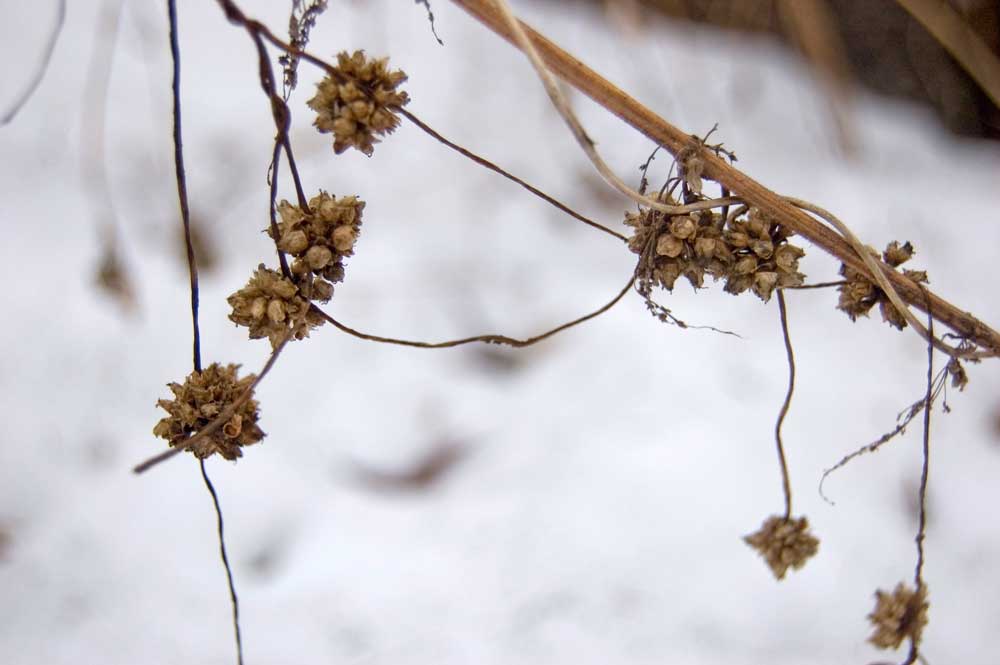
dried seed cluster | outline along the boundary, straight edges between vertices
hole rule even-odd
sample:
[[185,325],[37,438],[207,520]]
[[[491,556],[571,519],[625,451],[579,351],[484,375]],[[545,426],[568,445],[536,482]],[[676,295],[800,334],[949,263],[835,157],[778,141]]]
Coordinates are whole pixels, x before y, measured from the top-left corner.
[[804,254],[803,250],[787,242],[791,232],[775,223],[757,208],[750,208],[744,216],[737,216],[727,222],[722,215],[708,211],[672,216],[650,209],[641,209],[637,212],[626,213],[625,224],[635,229],[628,246],[640,256],[640,276],[671,291],[677,279],[683,275],[696,288],[703,287],[705,275],[725,280],[725,290],[733,295],[751,290],[765,302],[769,300],[775,288],[802,285],[805,276],[798,271],[798,261]]
[[[840,294],[838,308],[843,311],[854,321],[860,316],[867,316],[874,305],[878,303],[883,319],[891,325],[901,330],[907,325],[905,318],[889,300],[884,291],[870,281],[861,273],[842,263],[840,273],[847,282],[839,287]],[[913,257],[914,249],[909,241],[901,245],[896,241],[892,241],[887,246],[881,257],[886,263],[895,269]],[[927,272],[904,269],[902,274],[917,283],[928,283]],[[869,247],[872,256],[879,258],[877,252]]]
[[877,647],[883,649],[897,649],[904,639],[910,639],[913,644],[919,644],[924,626],[928,623],[927,612],[929,607],[925,585],[921,585],[915,590],[900,582],[891,593],[880,590],[876,591],[876,608],[867,617],[876,629],[868,641]]
[[757,532],[744,537],[744,541],[762,555],[778,580],[783,579],[789,567],[799,569],[805,565],[806,561],[818,552],[819,540],[809,533],[808,518],[802,517],[798,519],[775,515],[768,518]]
[[344,258],[353,255],[353,249],[360,232],[362,212],[366,204],[355,196],[344,196],[339,199],[322,190],[310,200],[308,212],[283,200],[278,207],[281,219],[278,225],[278,237],[274,238],[273,230],[269,228],[267,232],[277,243],[278,248],[294,257],[291,269],[307,298],[326,303],[332,296],[335,284],[344,279]]
[[310,303],[303,295],[298,286],[279,272],[265,268],[262,263],[243,288],[229,296],[228,301],[233,310],[229,317],[235,324],[249,327],[250,338],[255,339],[267,337],[274,348],[290,334],[296,340],[309,336],[309,330],[322,324],[325,320],[311,310]]
[[407,77],[403,71],[388,69],[388,58],[370,59],[359,49],[349,56],[346,51],[338,54],[335,72],[327,75],[317,86],[317,94],[306,103],[318,114],[314,123],[321,133],[334,133],[334,150],[339,155],[352,146],[370,157],[378,140],[377,136],[383,136],[395,130],[400,122],[395,110],[409,102],[407,94],[396,89]]
[[[193,372],[187,376],[183,384],[173,383],[167,384],[174,396],[172,400],[158,400],[157,405],[169,414],[158,422],[153,430],[154,435],[167,440],[171,447],[183,445],[188,438],[206,426],[239,397],[255,379],[254,375],[237,378],[238,365],[232,364],[224,366],[214,363],[199,372]],[[211,434],[195,442],[191,449],[194,455],[203,460],[216,452],[231,461],[242,456],[242,447],[261,441],[265,434],[258,426],[258,402],[251,397],[243,403],[226,423]]]

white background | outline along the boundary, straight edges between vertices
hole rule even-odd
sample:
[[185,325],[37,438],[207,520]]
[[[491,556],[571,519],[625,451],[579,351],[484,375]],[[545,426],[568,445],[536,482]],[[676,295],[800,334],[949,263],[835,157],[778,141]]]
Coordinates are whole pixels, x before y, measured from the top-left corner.
[[[735,330],[743,339],[659,325],[634,294],[604,316],[529,349],[501,354],[495,347],[428,351],[376,345],[324,328],[290,347],[258,391],[267,439],[236,464],[214,459],[207,465],[222,497],[248,663],[861,663],[889,659],[865,642],[874,591],[912,578],[920,427],[828,480],[831,507],[816,492],[822,470],[893,426],[895,413],[923,395],[925,348],[917,337],[872,319],[850,324],[830,291],[789,293],[790,323],[799,366],[798,392],[784,430],[798,514],[806,514],[822,542],[819,555],[780,584],[740,538],[783,507],[772,425],[785,392],[786,368],[775,303],[679,285],[659,298],[687,322]],[[3,212],[0,337],[0,525],[9,538],[0,558],[0,663],[233,663],[230,609],[208,495],[190,455],[135,477],[130,466],[163,448],[151,434],[167,384],[191,371],[187,276],[179,249],[170,137],[170,69],[164,3],[126,2],[114,51],[104,141],[114,216],[95,191],[87,70],[95,40],[112,39],[95,3],[72,3],[49,70],[34,97],[0,135]],[[772,42],[652,21],[640,35],[618,29],[597,11],[521,2],[517,8],[542,31],[685,131],[703,133],[714,125],[745,171],[772,189],[831,208],[871,245],[910,239],[936,293],[996,325],[1000,320],[993,267],[1000,240],[997,146],[948,137],[924,110],[860,94],[850,114],[860,151],[850,159],[839,153],[824,98],[803,67]],[[526,337],[594,309],[619,292],[636,260],[626,249],[441,146],[407,123],[369,158],[353,151],[336,158],[305,105],[318,75],[306,66],[293,100],[293,138],[307,190],[359,195],[367,201],[361,238],[329,310],[347,324],[372,333],[435,340],[492,332]],[[323,55],[362,47],[407,70],[411,111],[443,133],[619,231],[627,203],[601,184],[550,105],[523,56],[447,2],[433,3],[443,49],[431,37],[422,8],[410,2],[333,2],[312,35],[311,50]],[[251,41],[210,2],[181,1],[184,133],[194,220],[216,246],[220,265],[202,275],[202,330],[205,361],[238,362],[257,372],[269,349],[228,322],[226,299],[273,250],[267,238],[267,169],[273,132]],[[933,424],[926,576],[932,604],[923,652],[931,663],[991,664],[1000,620],[997,399],[1000,382],[993,362],[969,368],[971,384]],[[4,104],[28,81],[55,11],[50,3],[8,3],[2,28]],[[652,144],[582,97],[573,96],[584,124],[616,171],[634,183]],[[361,481],[358,466],[390,472],[408,467],[442,442],[465,446],[467,456],[428,491],[385,493]],[[93,286],[104,222],[115,218],[139,305],[130,315]],[[803,268],[813,282],[834,279],[839,265],[807,244]],[[245,11],[284,33],[286,3],[246,1]],[[662,179],[669,163],[660,155],[651,173]],[[283,168],[280,197],[294,196]]]

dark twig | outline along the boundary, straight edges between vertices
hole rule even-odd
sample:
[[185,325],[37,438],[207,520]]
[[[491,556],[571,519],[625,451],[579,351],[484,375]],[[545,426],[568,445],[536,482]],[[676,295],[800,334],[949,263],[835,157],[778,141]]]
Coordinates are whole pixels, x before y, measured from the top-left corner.
[[[914,571],[914,584],[918,594],[924,586],[922,574],[925,559],[924,544],[926,529],[926,497],[929,469],[930,427],[934,383],[933,362],[934,346],[933,317],[928,313],[927,375],[923,414],[922,459],[922,466],[920,484],[918,494],[919,507],[918,512],[918,527],[915,539],[917,550],[917,559]],[[911,665],[917,661],[919,656],[919,640],[911,635],[908,656],[902,665]]]
[[[932,343],[928,343],[927,359],[927,383],[924,403],[922,448],[923,458],[919,494],[919,506],[918,529],[915,540],[917,547],[918,556],[914,574],[914,582],[917,589],[923,585],[922,573],[924,561],[924,542],[926,526],[926,497],[929,469],[930,429],[933,394],[933,359],[934,347]],[[928,329],[932,340],[933,338],[933,317],[928,315]]]
[[788,467],[781,434],[781,429],[785,418],[789,410],[795,387],[795,365],[794,354],[791,344],[788,326],[786,305],[783,292],[778,289],[777,296],[781,325],[789,372],[788,387],[787,392],[775,425],[775,438],[781,472],[785,506],[785,520],[790,519],[792,510],[792,497]]
[[[859,448],[842,458],[833,466],[825,470],[820,481],[818,489],[821,497],[831,505],[835,503],[822,490],[828,476],[863,454],[876,452],[883,445],[904,433],[909,424],[926,408],[927,403],[925,397],[921,397],[897,415],[897,425],[873,442]],[[946,369],[941,369],[934,378],[931,399],[932,405],[946,388],[948,375]]]
[[225,569],[231,600],[234,630],[237,649],[237,659],[238,665],[243,665],[243,651],[239,618],[239,603],[225,544],[224,535],[224,524],[223,515],[217,493],[207,473],[205,460],[199,460],[202,477],[212,499],[217,518],[217,530],[221,559]]
[[436,343],[397,339],[368,334],[349,327],[341,323],[315,305],[311,308],[330,323],[343,332],[358,338],[370,341],[425,349],[450,348],[477,342],[502,345],[506,345],[517,348],[527,347],[550,337],[558,333],[594,318],[606,312],[616,305],[632,287],[635,280],[634,275],[619,293],[610,301],[598,309],[585,315],[556,327],[538,335],[521,340],[502,335],[489,334]]
[[486,159],[447,139],[422,121],[413,114],[405,109],[400,108],[396,111],[437,141],[461,154],[476,163],[518,184],[531,193],[549,203],[561,211],[586,224],[625,242],[628,240],[625,236],[578,213],[564,204]]
[[837,281],[825,282],[810,284],[806,284],[795,286],[788,286],[778,287],[779,289],[786,290],[804,290],[828,288],[840,286],[848,283],[844,280]]
[[185,239],[190,286],[191,309],[193,333],[193,362],[195,371],[201,372],[200,332],[198,319],[199,295],[198,273],[191,234],[190,217],[183,152],[181,121],[180,78],[180,53],[177,23],[176,0],[168,0],[168,6],[170,45],[173,65],[172,97],[173,101],[173,135],[176,178],[179,204]]
[[275,242],[275,248],[283,276],[291,281],[292,277],[285,254],[278,245],[280,233],[277,221],[277,181],[281,155],[282,145],[277,139],[274,144],[272,158],[269,170],[269,228]]
[[0,125],[6,125],[12,120],[31,97],[43,79],[46,72],[65,21],[66,7],[66,0],[58,0],[56,20],[47,41],[40,61],[32,78],[24,92],[16,99],[0,119]]
[[431,8],[429,0],[415,0],[415,3],[419,5],[423,5],[426,9],[428,19],[432,33],[439,45],[444,46],[444,44],[436,32],[435,25],[435,17]]

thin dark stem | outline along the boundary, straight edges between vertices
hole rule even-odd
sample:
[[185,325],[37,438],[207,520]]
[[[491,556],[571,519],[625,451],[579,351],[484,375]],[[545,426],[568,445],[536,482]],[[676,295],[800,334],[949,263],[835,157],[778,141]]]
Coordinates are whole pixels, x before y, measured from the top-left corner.
[[358,338],[375,342],[427,349],[450,348],[477,342],[511,346],[517,348],[527,347],[550,337],[558,333],[594,318],[611,309],[625,296],[632,287],[635,280],[634,275],[619,293],[610,301],[598,309],[585,315],[547,331],[541,334],[521,340],[502,335],[489,334],[436,343],[397,339],[368,334],[349,327],[341,323],[313,304],[312,309],[330,323],[343,332]]
[[200,330],[198,321],[199,293],[198,274],[190,227],[190,214],[183,154],[180,90],[180,53],[177,22],[176,0],[168,0],[170,46],[173,64],[172,96],[173,100],[173,132],[175,167],[178,197],[185,240],[190,286],[191,310],[193,333],[193,363],[195,371],[201,372]]
[[785,453],[781,435],[781,429],[785,418],[788,412],[794,392],[795,380],[795,364],[793,350],[791,344],[788,326],[786,304],[782,291],[778,290],[777,295],[781,325],[789,370],[788,389],[777,419],[775,427],[775,438],[781,471],[785,505],[785,520],[790,519],[792,510],[792,499],[789,475]]
[[58,0],[57,13],[55,23],[48,37],[41,59],[31,80],[21,96],[14,101],[11,106],[0,119],[0,125],[6,125],[12,120],[31,97],[43,79],[53,54],[57,42],[65,22],[66,8],[66,0]]
[[[914,584],[919,589],[923,584],[922,571],[924,563],[924,544],[926,525],[926,497],[929,469],[930,429],[933,393],[933,360],[934,346],[932,341],[928,343],[927,358],[927,383],[923,419],[923,431],[922,448],[923,458],[920,485],[918,494],[919,498],[918,530],[915,539],[917,550],[917,561],[914,574]],[[928,314],[928,323],[929,339],[933,341],[933,317]]]
[[516,183],[531,193],[554,206],[561,211],[586,224],[627,243],[627,238],[623,235],[588,218],[576,212],[564,204],[486,159],[447,139],[422,121],[409,111],[400,108],[396,111],[437,141],[461,154],[476,163]]
[[217,493],[207,473],[205,460],[199,460],[201,472],[204,482],[211,496],[217,517],[217,528],[221,559],[225,569],[232,607],[233,623],[237,648],[237,659],[238,665],[243,665],[243,651],[239,618],[239,603],[225,544],[223,515]]
[[286,278],[292,278],[285,254],[279,247],[280,233],[277,221],[277,184],[282,145],[280,141],[275,140],[270,167],[269,210],[269,226],[275,245],[282,274]]
[[837,280],[839,281],[834,281],[800,285],[796,286],[789,286],[779,287],[779,289],[796,290],[803,290],[829,288],[847,284],[847,281],[843,280]]
[[283,137],[282,145],[288,159],[290,172],[292,176],[293,181],[300,208],[305,214],[309,214],[309,209],[308,200],[304,191],[296,162],[292,151],[290,139],[286,132]]

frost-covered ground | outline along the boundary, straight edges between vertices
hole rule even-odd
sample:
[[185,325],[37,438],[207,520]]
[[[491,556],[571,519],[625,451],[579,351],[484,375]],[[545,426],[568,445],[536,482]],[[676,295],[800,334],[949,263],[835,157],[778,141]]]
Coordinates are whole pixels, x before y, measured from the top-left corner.
[[[213,459],[208,466],[223,503],[248,663],[568,663],[860,663],[887,659],[865,642],[874,591],[911,578],[920,428],[829,479],[830,506],[816,492],[822,469],[892,427],[895,413],[922,395],[925,347],[914,334],[894,332],[875,318],[854,324],[834,309],[835,292],[789,293],[790,323],[798,360],[798,392],[785,428],[797,512],[808,516],[822,542],[820,556],[780,584],[740,538],[783,507],[771,428],[787,382],[776,304],[683,287],[662,298],[684,320],[738,331],[744,339],[660,325],[634,296],[594,321],[519,353],[480,348],[428,351],[373,345],[324,328],[289,348],[259,392],[267,439],[236,465]],[[138,311],[129,317],[93,286],[102,217],[81,176],[81,118],[87,65],[96,32],[98,3],[72,3],[47,78],[18,118],[0,131],[4,201],[0,378],[0,530],[0,662],[7,664],[233,662],[229,599],[218,558],[214,514],[193,458],[178,458],[138,478],[129,468],[162,447],[150,434],[166,384],[191,371],[186,275],[178,250],[169,137],[169,71],[163,3],[132,2],[123,14],[110,88],[106,150],[122,245],[137,291]],[[937,292],[994,324],[1000,323],[993,265],[1000,239],[997,147],[947,137],[922,110],[862,95],[851,113],[860,151],[854,159],[839,158],[825,104],[803,68],[774,45],[685,26],[651,25],[645,37],[616,33],[600,15],[520,2],[527,17],[565,47],[686,131],[704,133],[714,124],[745,170],[771,188],[831,208],[872,245],[910,239]],[[294,139],[307,188],[358,194],[367,201],[362,238],[331,308],[345,323],[373,333],[436,340],[488,332],[528,336],[597,307],[621,289],[634,264],[633,254],[404,125],[368,159],[354,152],[335,158],[304,105],[317,75],[308,69],[293,101]],[[522,56],[443,0],[433,4],[444,49],[432,39],[421,7],[405,2],[334,3],[312,35],[316,53],[364,47],[407,69],[412,111],[445,134],[617,229],[627,203],[604,189],[556,116]],[[260,369],[268,349],[228,323],[225,297],[267,260],[265,171],[272,133],[249,38],[226,23],[213,2],[181,1],[185,134],[195,218],[220,254],[219,267],[202,275],[204,357]],[[1000,385],[995,362],[970,368],[971,384],[934,423],[926,571],[932,605],[923,651],[931,663],[993,664],[1000,621],[1000,533],[996,520],[1000,451],[992,426]],[[13,3],[5,10],[3,92],[6,101],[28,76],[52,12],[52,3]],[[630,180],[653,146],[577,94],[582,121],[614,167]],[[384,491],[357,470],[402,470],[441,444],[462,446],[466,454],[444,479],[422,491]],[[287,3],[256,1],[243,8],[282,31]],[[838,265],[814,250],[803,263],[811,280],[833,279]]]

